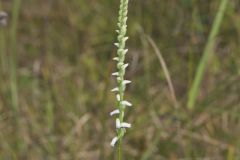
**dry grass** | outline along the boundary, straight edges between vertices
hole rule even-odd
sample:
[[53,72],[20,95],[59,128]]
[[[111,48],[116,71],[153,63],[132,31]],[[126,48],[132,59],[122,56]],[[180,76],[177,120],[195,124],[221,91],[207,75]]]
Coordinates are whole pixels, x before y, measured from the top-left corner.
[[[115,104],[115,97],[109,91],[114,84],[114,79],[109,78],[114,69],[114,64],[111,60],[115,53],[115,49],[112,45],[115,39],[114,33],[118,3],[114,1],[100,0],[81,1],[77,0],[68,1],[64,0],[55,1],[51,0],[32,1],[24,0],[21,9],[17,40],[17,66],[19,105],[19,132],[14,126],[14,118],[11,108],[9,73],[0,72],[0,159],[33,160],[50,160],[54,159],[63,160],[94,160],[113,159],[113,150],[108,143],[115,134],[113,130],[114,122],[107,116]],[[239,149],[240,143],[239,136],[240,128],[239,107],[240,79],[239,68],[240,64],[238,40],[240,36],[239,21],[239,4],[238,0],[233,0],[228,8],[215,48],[215,53],[204,78],[197,105],[193,111],[188,111],[186,104],[187,94],[194,73],[209,33],[211,25],[219,4],[217,0],[207,3],[203,1],[184,1],[170,0],[166,2],[154,0],[148,1],[131,1],[130,8],[129,35],[131,39],[128,46],[130,53],[126,58],[132,64],[126,76],[134,82],[128,90],[126,95],[135,105],[134,113],[126,114],[126,121],[133,122],[135,127],[130,129],[124,143],[125,159],[178,160],[194,160],[198,159],[219,160],[234,160],[240,158]],[[171,94],[163,72],[158,60],[148,42],[144,44],[139,33],[139,25],[152,38],[160,49],[168,68],[179,104],[179,108],[177,112],[174,108]],[[11,14],[12,1],[2,0],[4,10]],[[9,28],[5,28],[7,59],[9,58]],[[17,137],[21,137],[22,144],[21,151],[15,147],[18,142]]]

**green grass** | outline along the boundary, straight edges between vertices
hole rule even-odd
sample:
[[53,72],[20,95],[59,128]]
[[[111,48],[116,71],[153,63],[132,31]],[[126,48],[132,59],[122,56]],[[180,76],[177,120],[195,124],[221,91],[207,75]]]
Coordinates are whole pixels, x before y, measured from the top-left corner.
[[18,83],[17,74],[17,63],[18,65],[17,56],[17,31],[19,14],[20,10],[21,0],[15,0],[13,3],[12,14],[11,27],[9,32],[10,46],[9,67],[10,83],[12,110],[13,115],[13,119],[15,119],[16,135],[16,143],[17,153],[20,154],[21,154],[23,147],[24,143],[23,145],[22,139],[20,133],[21,127],[19,122],[20,118],[19,100],[18,97],[18,86],[17,81]]
[[[209,2],[184,0],[156,1],[148,1],[130,1],[129,8],[128,34],[129,38],[127,45],[129,52],[126,57],[126,61],[131,63],[126,74],[126,78],[132,80],[132,84],[127,88],[125,96],[134,104],[133,108],[125,110],[125,121],[133,123],[133,127],[129,129],[123,141],[122,147],[123,159],[137,160],[141,159],[146,160],[212,159],[223,160],[239,159],[240,155],[239,124],[239,98],[240,89],[239,80],[240,52],[239,48],[240,26],[238,7],[240,3],[236,0],[232,0],[228,5],[214,43],[214,58],[209,57],[200,87],[193,110],[189,110],[187,105],[189,89],[192,85],[195,71],[198,67],[203,51],[221,1],[215,0]],[[19,117],[18,121],[19,131],[17,131],[11,91],[10,69],[7,65],[5,74],[0,76],[0,159],[53,160],[57,159],[68,160],[78,160],[117,159],[116,155],[109,143],[116,134],[114,127],[115,123],[108,115],[116,105],[116,98],[110,91],[116,84],[115,79],[109,75],[116,70],[115,64],[111,59],[116,56],[116,48],[112,45],[116,40],[116,18],[118,14],[119,2],[110,0],[72,1],[61,0],[57,1],[37,1],[23,0],[21,4],[18,22],[16,29],[16,56],[17,90]],[[12,42],[13,1],[1,1],[3,10],[8,13],[10,22],[8,26],[0,30],[4,32],[4,46],[1,50],[5,50],[5,59],[10,60],[13,51]],[[163,69],[155,52],[145,35],[153,39],[157,49],[159,49],[165,61],[178,104],[179,109],[175,110],[173,97]],[[23,147],[20,151],[15,143],[20,141]]]
[[21,0],[15,0],[13,4],[14,4],[12,10],[12,17],[10,33],[10,54],[10,78],[11,90],[11,94],[12,100],[11,98],[12,103],[12,107],[15,114],[17,117],[19,110],[18,102],[18,98],[17,79],[17,70],[16,72],[17,66],[17,29],[19,13],[20,8]]
[[213,23],[213,24],[208,40],[205,48],[201,59],[199,64],[197,68],[196,74],[191,88],[189,94],[187,105],[189,109],[193,109],[195,106],[196,100],[199,93],[200,88],[202,79],[203,79],[205,71],[207,67],[209,60],[214,52],[214,45],[216,42],[216,37],[220,29],[224,15],[226,9],[228,4],[228,0],[221,0],[221,2],[218,10],[217,15]]

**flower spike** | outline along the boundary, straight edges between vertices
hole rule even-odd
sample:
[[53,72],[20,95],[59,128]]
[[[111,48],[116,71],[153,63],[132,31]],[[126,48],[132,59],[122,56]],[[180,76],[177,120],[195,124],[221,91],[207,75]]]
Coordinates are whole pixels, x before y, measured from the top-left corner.
[[[116,121],[116,130],[117,136],[112,139],[111,144],[113,148],[117,141],[121,141],[124,136],[126,132],[126,129],[131,127],[132,125],[129,123],[124,122],[124,113],[127,106],[132,106],[132,104],[124,99],[124,94],[126,87],[127,83],[128,84],[132,82],[128,80],[125,80],[124,76],[125,76],[126,69],[129,65],[129,64],[125,62],[125,58],[128,51],[129,50],[125,48],[127,40],[128,40],[128,36],[126,36],[127,30],[127,22],[128,16],[127,18],[128,10],[128,6],[129,0],[120,0],[120,8],[119,12],[118,23],[117,22],[118,29],[116,31],[118,35],[117,36],[117,42],[113,44],[117,47],[117,56],[112,59],[117,62],[116,67],[117,68],[117,72],[116,72],[111,75],[116,76],[117,83],[117,87],[114,88],[110,91],[115,92],[117,92],[116,96],[117,102],[117,109],[111,112],[110,114],[111,116],[115,115],[117,116]],[[121,143],[118,143],[119,147],[120,149],[121,147]]]

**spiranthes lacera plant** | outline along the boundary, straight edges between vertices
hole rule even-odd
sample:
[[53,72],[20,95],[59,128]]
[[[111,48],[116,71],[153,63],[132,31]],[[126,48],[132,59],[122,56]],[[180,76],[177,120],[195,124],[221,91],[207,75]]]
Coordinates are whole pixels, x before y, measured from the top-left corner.
[[126,69],[128,65],[125,61],[125,56],[128,50],[125,47],[126,42],[128,38],[129,37],[126,37],[127,28],[127,24],[128,4],[129,0],[120,0],[120,7],[118,21],[118,28],[116,31],[118,34],[117,40],[119,41],[114,45],[118,48],[117,51],[117,55],[113,60],[117,61],[117,71],[111,75],[116,76],[117,82],[117,87],[112,89],[113,90],[111,91],[116,93],[117,106],[117,109],[111,112],[110,115],[112,116],[116,115],[116,126],[117,136],[112,139],[111,146],[115,146],[116,142],[118,145],[118,159],[120,160],[121,158],[121,151],[122,139],[124,135],[126,132],[126,128],[130,128],[131,124],[124,122],[124,112],[126,107],[128,107],[132,106],[132,104],[124,99],[124,94],[126,87],[127,84],[131,83],[131,81],[125,79],[124,77]]

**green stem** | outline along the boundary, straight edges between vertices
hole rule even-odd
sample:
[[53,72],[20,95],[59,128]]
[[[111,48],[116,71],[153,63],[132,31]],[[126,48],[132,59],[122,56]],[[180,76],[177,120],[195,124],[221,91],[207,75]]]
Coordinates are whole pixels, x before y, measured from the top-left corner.
[[199,91],[201,82],[203,78],[204,73],[206,69],[207,64],[210,56],[211,55],[213,54],[213,48],[215,43],[215,39],[219,31],[227,5],[227,4],[229,0],[222,0],[219,8],[215,19],[213,25],[212,29],[210,33],[206,47],[205,47],[203,55],[198,66],[196,74],[194,79],[193,84],[190,90],[187,105],[189,109],[193,109],[195,105],[196,101]]
[[19,116],[18,95],[17,80],[17,71],[16,73],[17,65],[17,60],[16,56],[17,48],[17,30],[18,20],[20,8],[21,0],[15,0],[13,6],[12,14],[12,18],[10,32],[10,61],[10,83],[12,107],[14,117],[16,125],[16,133],[18,134],[16,142],[17,151],[18,151],[20,157],[21,150],[22,152],[24,145],[23,147],[22,139],[20,136],[19,131],[20,133]]
[[122,160],[122,138],[120,138],[118,142],[118,160]]
[[17,65],[16,55],[17,47],[16,48],[17,44],[16,38],[17,34],[17,28],[19,13],[20,8],[21,0],[15,0],[14,3],[12,14],[12,19],[11,26],[12,24],[10,31],[10,38],[11,42],[10,47],[11,45],[10,63],[10,78],[11,88],[12,106],[16,117],[16,114],[17,116],[19,111],[18,104],[18,97],[17,80],[17,75],[16,71]]

